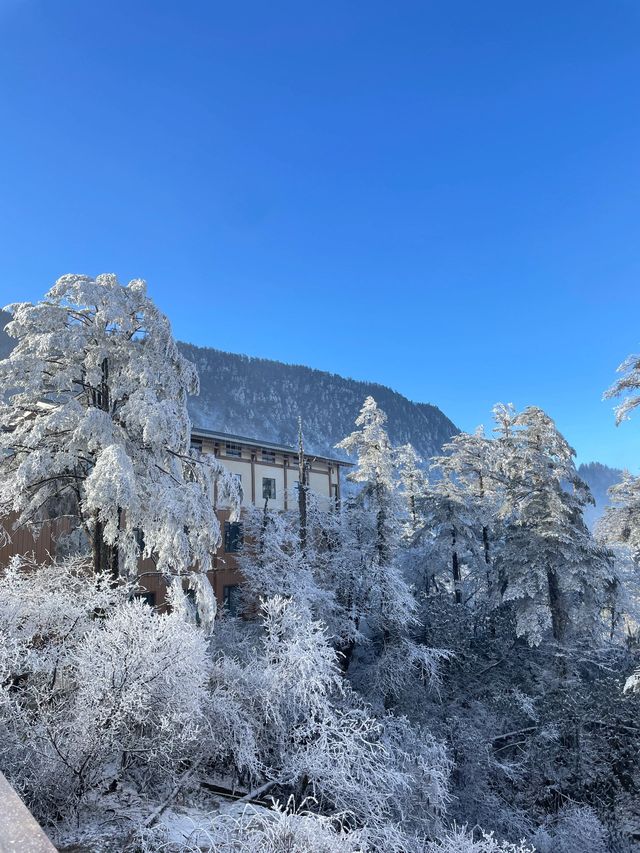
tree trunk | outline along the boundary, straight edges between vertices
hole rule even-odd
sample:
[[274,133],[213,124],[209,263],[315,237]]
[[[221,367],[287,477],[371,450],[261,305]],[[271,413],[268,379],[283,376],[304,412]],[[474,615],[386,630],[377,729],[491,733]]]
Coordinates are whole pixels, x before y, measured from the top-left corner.
[[462,604],[461,576],[457,548],[457,534],[455,526],[452,529],[452,575],[453,579],[455,600],[456,604]]
[[[104,529],[99,517],[98,511],[95,511],[94,518],[92,545],[92,555],[94,572],[111,576],[114,586],[119,580],[119,557],[117,547],[109,546],[104,540]],[[104,358],[101,365],[101,384],[94,389],[92,397],[94,406],[109,414],[110,408],[109,370],[108,358]],[[118,528],[120,528],[121,516],[121,511],[118,507]]]
[[492,595],[494,583],[493,582],[491,565],[490,548],[487,525],[483,525],[482,530],[482,539],[483,543],[484,557],[486,568],[487,592],[490,599]]
[[299,474],[298,491],[299,529],[299,534],[300,546],[302,554],[306,556],[307,540],[307,521],[308,479],[308,470],[304,454],[304,449],[302,427],[302,422],[299,418],[298,453]]
[[549,605],[551,613],[553,638],[558,642],[562,642],[565,636],[568,620],[565,605],[558,581],[555,571],[548,569],[547,574],[549,601]]
[[376,498],[378,509],[376,516],[376,550],[378,555],[379,565],[384,566],[388,564],[389,550],[389,544],[387,540],[387,513],[384,500],[384,487],[381,482],[376,482],[375,488]]
[[[104,540],[104,530],[103,525],[98,516],[98,511],[95,510],[92,543],[92,555],[93,569],[96,574],[110,575],[113,585],[117,584],[119,580],[119,559],[118,548],[107,544]],[[120,516],[120,509],[117,514]]]

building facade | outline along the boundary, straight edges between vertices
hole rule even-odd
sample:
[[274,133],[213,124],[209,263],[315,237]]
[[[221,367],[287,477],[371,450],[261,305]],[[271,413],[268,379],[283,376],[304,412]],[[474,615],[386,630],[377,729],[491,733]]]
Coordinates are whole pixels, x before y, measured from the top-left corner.
[[[297,506],[296,485],[299,479],[298,451],[289,447],[233,434],[194,428],[192,432],[192,447],[203,454],[213,454],[240,482],[243,494],[242,508],[268,505],[269,509],[282,511]],[[236,610],[237,594],[242,579],[238,566],[238,557],[243,541],[242,513],[239,521],[230,521],[230,507],[218,504],[216,509],[222,533],[221,543],[213,559],[214,570],[209,575],[219,606],[225,606],[232,612]],[[12,556],[18,554],[32,554],[37,562],[46,562],[55,558],[57,536],[69,531],[69,519],[44,524],[36,538],[27,530],[16,531],[11,542],[0,545],[0,570],[7,565]],[[305,454],[309,488],[317,497],[320,505],[327,509],[339,505],[341,489],[341,471],[351,463],[326,457]],[[167,588],[163,578],[156,572],[152,559],[141,560],[139,573],[141,594],[154,606],[164,608]]]
[[[242,507],[259,506],[282,511],[297,506],[297,484],[299,480],[299,468],[298,451],[290,447],[237,435],[195,428],[192,432],[192,447],[205,454],[212,453],[240,482],[243,494]],[[229,508],[220,505],[217,510],[223,539],[214,559],[215,570],[211,573],[210,578],[219,605],[226,607],[233,613],[236,609],[237,593],[242,579],[238,567],[238,557],[243,541],[243,527],[242,518],[237,522],[231,522]],[[334,458],[305,454],[309,488],[316,496],[320,506],[326,509],[339,506],[341,495],[341,476],[343,469],[352,464]],[[161,596],[157,596],[154,603],[161,604]]]

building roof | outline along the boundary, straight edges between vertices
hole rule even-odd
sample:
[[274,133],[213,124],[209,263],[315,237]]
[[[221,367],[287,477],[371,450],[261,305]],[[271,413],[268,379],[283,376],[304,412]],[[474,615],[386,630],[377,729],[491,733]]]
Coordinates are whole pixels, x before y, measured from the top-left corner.
[[[200,438],[205,438],[246,445],[253,447],[273,450],[290,455],[297,456],[298,450],[289,446],[239,435],[223,432],[210,430],[194,426],[192,429],[192,436]],[[313,453],[305,453],[305,456],[316,459],[332,463],[337,466],[353,467],[353,463],[340,459]]]

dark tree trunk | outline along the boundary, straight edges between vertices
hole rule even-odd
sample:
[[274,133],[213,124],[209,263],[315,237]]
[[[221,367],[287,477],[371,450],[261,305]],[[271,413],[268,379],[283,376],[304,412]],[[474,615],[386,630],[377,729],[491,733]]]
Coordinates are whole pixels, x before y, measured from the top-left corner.
[[417,529],[417,515],[415,495],[412,493],[409,500],[410,512],[412,520],[413,531],[415,532]]
[[488,529],[486,525],[483,525],[482,530],[482,536],[484,556],[486,570],[487,592],[490,599],[493,592],[494,583],[492,575],[490,548]]
[[457,550],[457,534],[455,526],[452,529],[452,575],[453,579],[455,600],[456,604],[462,604],[462,600],[461,577],[459,561]]
[[558,642],[562,642],[565,636],[568,623],[568,616],[566,611],[565,604],[559,585],[557,576],[554,570],[548,569],[547,574],[549,601],[552,623],[552,630],[554,639]]
[[[119,580],[119,561],[118,548],[107,544],[104,540],[104,529],[96,511],[94,515],[94,520],[92,542],[92,555],[94,572],[110,575],[114,586]],[[100,384],[92,391],[92,401],[94,406],[107,413],[110,411],[109,366],[108,359],[104,358],[101,367],[102,376]],[[121,518],[121,511],[118,507],[118,528],[120,528]]]
[[378,481],[375,486],[375,491],[378,508],[376,516],[376,531],[377,535],[376,542],[376,550],[378,555],[379,565],[384,566],[387,564],[389,555],[389,544],[387,538],[387,514],[384,502],[384,486]]
[[302,555],[306,555],[307,543],[307,511],[308,489],[308,469],[304,454],[304,448],[302,426],[302,422],[299,418],[298,455],[299,472],[298,493],[299,523],[299,538]]

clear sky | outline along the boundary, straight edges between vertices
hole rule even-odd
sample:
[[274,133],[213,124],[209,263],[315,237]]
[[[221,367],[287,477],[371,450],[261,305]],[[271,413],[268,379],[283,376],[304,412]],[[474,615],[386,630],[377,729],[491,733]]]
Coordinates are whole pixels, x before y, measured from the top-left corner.
[[578,451],[579,461],[595,460],[640,469],[640,414],[617,430],[603,394],[623,357],[640,348],[640,5],[636,0],[349,2],[193,2],[189,0],[0,0],[0,299],[5,302],[38,299],[62,272],[117,272],[121,279],[145,277],[152,296],[170,316],[177,337],[200,344],[307,365],[389,385],[415,400],[435,403],[463,429],[488,422],[494,401],[539,405],[549,412]]

